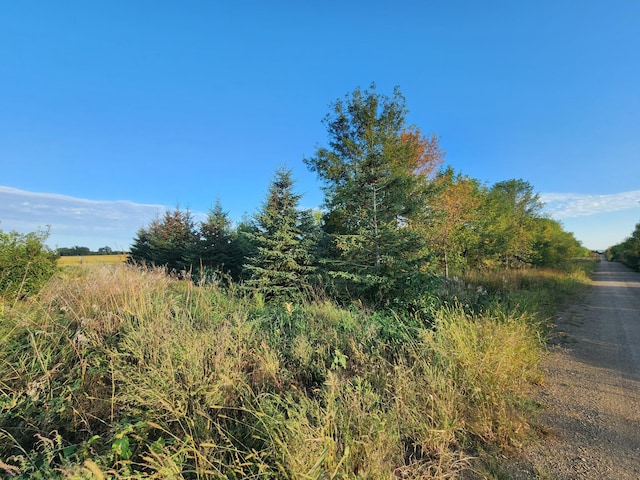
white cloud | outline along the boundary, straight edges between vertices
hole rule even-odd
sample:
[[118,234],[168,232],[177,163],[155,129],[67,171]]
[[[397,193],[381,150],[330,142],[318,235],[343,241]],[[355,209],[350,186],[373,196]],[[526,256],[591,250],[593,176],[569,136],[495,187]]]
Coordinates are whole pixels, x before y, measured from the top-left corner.
[[[86,246],[94,250],[107,245],[118,250],[128,249],[139,228],[146,226],[155,218],[168,210],[164,205],[142,204],[126,201],[96,201],[49,193],[38,193],[0,186],[0,228],[4,231],[15,230],[23,234],[50,227],[49,246],[54,247]],[[599,218],[597,214],[628,211],[640,207],[640,190],[614,194],[600,195],[553,193],[540,193],[540,198],[545,204],[544,211],[557,220],[576,219],[564,224],[574,230],[586,245],[595,248],[605,247],[619,241],[599,238],[606,232],[613,233],[622,239],[631,232],[634,222],[627,219],[618,226],[610,225],[600,228],[594,224],[584,226],[579,220],[592,215],[594,220]],[[204,219],[207,215],[193,211],[195,221]],[[601,218],[596,224],[604,222]]]
[[50,235],[48,244],[52,246],[68,247],[78,245],[96,249],[103,246],[109,246],[115,249],[127,249],[139,228],[145,226],[157,216],[163,214],[166,209],[163,205],[140,204],[127,201],[94,201],[57,194],[29,192],[9,187],[0,186],[0,228],[5,231],[14,230],[23,233],[30,232],[50,227]]
[[618,211],[635,208],[640,206],[640,190],[633,191],[601,195],[587,194],[557,193],[544,193],[540,194],[541,201],[545,203],[544,211],[554,218],[559,219],[572,218]]

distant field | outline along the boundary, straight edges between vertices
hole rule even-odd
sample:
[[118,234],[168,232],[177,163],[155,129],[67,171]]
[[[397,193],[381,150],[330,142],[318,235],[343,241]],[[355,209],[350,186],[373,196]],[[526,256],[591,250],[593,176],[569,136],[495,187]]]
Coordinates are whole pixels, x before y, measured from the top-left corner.
[[78,256],[63,256],[58,259],[58,266],[73,266],[87,264],[116,264],[125,262],[127,258],[127,254],[115,254],[111,255],[100,255]]

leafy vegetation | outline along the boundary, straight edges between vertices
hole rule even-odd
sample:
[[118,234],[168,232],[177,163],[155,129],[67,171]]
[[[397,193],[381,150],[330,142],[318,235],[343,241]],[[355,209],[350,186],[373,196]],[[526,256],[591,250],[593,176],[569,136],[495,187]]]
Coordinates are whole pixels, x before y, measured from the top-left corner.
[[176,207],[137,232],[126,264],[84,263],[55,271],[55,256],[43,246],[45,234],[2,234],[0,248],[0,471],[18,478],[449,478],[492,452],[504,453],[527,439],[533,406],[528,397],[529,388],[541,379],[539,365],[549,320],[558,304],[581,290],[589,263],[572,261],[586,252],[560,224],[542,216],[534,188],[523,180],[507,180],[488,187],[449,168],[438,170],[444,156],[435,137],[406,124],[406,102],[397,88],[391,97],[378,94],[374,85],[337,100],[325,120],[330,142],[305,161],[325,184],[324,212],[301,211],[290,170],[277,170],[262,208],[251,218],[234,227],[218,201],[204,222],[197,223],[190,212]]
[[635,225],[635,229],[631,235],[621,243],[607,249],[606,256],[609,260],[619,261],[640,272],[640,223]]
[[198,251],[199,243],[194,221],[191,212],[187,210],[182,210],[177,207],[173,210],[167,211],[162,218],[158,218],[151,222],[148,228],[140,228],[130,250],[130,256],[133,261],[158,266],[163,266],[170,272],[184,274],[192,271],[196,260],[195,255]]
[[48,248],[45,244],[49,231],[40,231],[27,234],[21,234],[17,232],[10,232],[6,233],[0,230],[0,297],[7,299],[16,299],[36,294],[55,272],[57,255]]
[[203,270],[202,274],[205,278],[209,273],[223,273],[236,280],[240,278],[242,270],[243,255],[237,238],[239,234],[232,229],[232,225],[227,213],[222,208],[221,203],[217,201],[214,208],[210,210],[206,220],[199,227],[195,256],[199,263],[195,268]]
[[111,255],[122,254],[127,253],[122,251],[114,251],[111,247],[107,246],[101,247],[96,251],[91,251],[90,247],[80,246],[76,246],[72,247],[61,247],[56,249],[57,254],[62,257],[69,256],[84,256],[107,255]]
[[92,265],[60,271],[36,298],[1,310],[2,359],[0,366],[0,470],[17,478],[253,478],[388,478],[395,476],[445,479],[468,466],[481,452],[515,447],[527,438],[532,405],[526,394],[542,377],[537,365],[543,352],[544,317],[534,313],[553,306],[559,295],[579,290],[580,276],[521,269],[516,277],[498,277],[478,286],[479,278],[443,282],[433,299],[432,321],[421,325],[387,313],[355,307],[343,308],[322,297],[310,302],[265,304],[260,297],[243,295],[231,284],[227,288],[178,280],[166,275],[164,270],[142,270],[132,265]]
[[[424,136],[419,129],[406,124],[407,109],[404,98],[397,87],[391,96],[380,95],[373,84],[366,90],[359,89],[336,101],[324,121],[328,132],[328,147],[320,147],[305,162],[323,183],[325,195],[324,211],[315,215],[297,210],[300,197],[296,195],[290,171],[277,171],[262,211],[233,229],[219,202],[206,220],[197,226],[190,212],[177,208],[138,231],[129,257],[134,263],[165,267],[168,271],[197,279],[229,277],[269,299],[292,298],[291,292],[308,289],[310,282],[344,305],[357,301],[375,309],[388,308],[403,316],[425,311],[429,306],[425,299],[443,274],[445,278],[463,275],[466,271],[558,266],[576,257],[589,255],[579,242],[558,223],[540,214],[542,205],[532,186],[524,180],[505,180],[488,187],[471,178],[455,173],[451,167],[438,170],[444,157],[435,134]],[[317,277],[312,282],[309,273],[313,270]]]

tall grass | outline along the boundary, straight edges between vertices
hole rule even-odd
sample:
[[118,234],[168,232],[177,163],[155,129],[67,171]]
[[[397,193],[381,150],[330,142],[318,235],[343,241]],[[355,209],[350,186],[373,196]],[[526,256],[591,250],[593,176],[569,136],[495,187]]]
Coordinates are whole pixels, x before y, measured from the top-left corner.
[[171,279],[161,271],[141,270],[124,264],[67,268],[50,282],[37,299],[0,310],[0,471],[18,478],[282,478],[299,479],[352,478],[451,478],[471,465],[471,458],[484,447],[501,448],[517,445],[527,434],[529,418],[528,391],[541,377],[538,366],[543,350],[539,314],[521,306],[523,291],[558,288],[555,278],[507,280],[512,289],[492,285],[490,277],[463,281],[446,286],[429,322],[407,324],[391,314],[339,307],[323,298],[308,304],[265,306],[259,297],[244,296],[232,290]]

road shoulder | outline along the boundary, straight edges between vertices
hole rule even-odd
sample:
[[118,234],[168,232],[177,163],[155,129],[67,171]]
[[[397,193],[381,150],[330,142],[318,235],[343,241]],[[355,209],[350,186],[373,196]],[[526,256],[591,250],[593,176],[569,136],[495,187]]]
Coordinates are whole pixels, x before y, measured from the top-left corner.
[[638,340],[636,327],[640,320],[640,284],[635,284],[640,274],[622,270],[619,265],[602,262],[589,293],[582,303],[570,305],[558,317],[556,327],[550,339],[550,350],[542,365],[546,371],[546,379],[536,393],[536,399],[543,407],[534,427],[540,434],[508,468],[508,478],[574,480],[608,478],[636,480],[640,478],[640,381],[637,363]]

